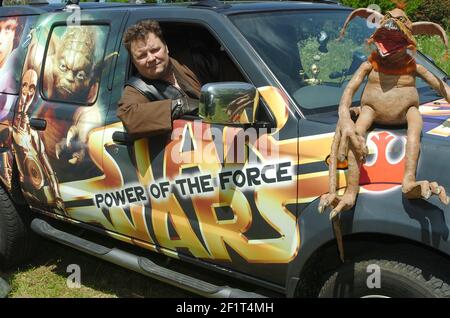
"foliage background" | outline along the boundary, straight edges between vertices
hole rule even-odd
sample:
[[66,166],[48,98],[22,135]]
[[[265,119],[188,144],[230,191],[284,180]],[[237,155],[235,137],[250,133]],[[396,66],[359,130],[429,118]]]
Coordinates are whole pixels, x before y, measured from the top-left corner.
[[[444,27],[447,31],[447,35],[450,39],[450,0],[406,0],[407,7],[406,11],[412,21],[429,21],[437,23]],[[437,65],[441,68],[448,74],[450,74],[450,60],[444,58],[445,52],[445,47],[439,37],[435,36],[431,37],[427,36],[418,36],[418,49],[425,54],[433,59]],[[341,3],[355,8],[366,7],[371,4],[375,4],[379,5],[383,12],[391,9],[395,7],[395,3],[390,0],[341,0]]]
[[[439,24],[448,30],[450,27],[450,0],[406,0],[407,8],[406,6],[406,11],[409,17],[414,21],[431,21]],[[383,13],[387,10],[391,10],[396,6],[394,2],[390,0],[341,0],[342,4],[356,8],[367,7],[372,4],[375,4],[379,5]]]

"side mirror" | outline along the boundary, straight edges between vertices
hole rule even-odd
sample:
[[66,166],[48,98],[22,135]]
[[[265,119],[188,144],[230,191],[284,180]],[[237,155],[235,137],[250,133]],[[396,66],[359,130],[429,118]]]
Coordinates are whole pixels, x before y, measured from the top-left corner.
[[255,116],[259,101],[259,95],[257,90],[253,85],[242,82],[223,82],[221,83],[213,83],[204,85],[201,90],[201,95],[199,105],[199,115],[206,123],[227,124],[253,124],[255,121]]

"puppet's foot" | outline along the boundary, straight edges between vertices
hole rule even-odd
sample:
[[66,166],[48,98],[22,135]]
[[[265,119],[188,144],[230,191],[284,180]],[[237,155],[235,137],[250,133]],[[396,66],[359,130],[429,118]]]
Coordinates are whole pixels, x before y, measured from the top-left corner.
[[433,194],[438,196],[441,202],[448,206],[449,202],[449,198],[447,195],[444,187],[440,186],[436,182],[420,181],[407,181],[403,183],[402,188],[403,194],[404,192],[406,198],[411,199],[429,199],[431,196]]
[[351,192],[347,191],[343,196],[338,196],[335,194],[325,194],[321,196],[320,201],[318,208],[319,213],[323,213],[326,208],[331,206],[333,208],[330,214],[330,220],[332,220],[336,217],[342,212],[351,209],[355,205],[356,197],[356,193]]
[[318,207],[318,211],[319,213],[323,213],[328,206],[332,205],[332,203],[334,203],[337,197],[337,195],[336,194],[326,193],[328,194],[324,194],[320,197],[320,201]]
[[318,208],[319,212],[321,213],[328,207],[332,205],[333,209],[330,214],[330,220],[331,220],[335,236],[341,261],[344,262],[345,257],[344,254],[343,236],[339,214],[344,211],[350,209],[354,206],[356,198],[356,191],[354,194],[348,190],[343,196],[337,196],[336,194],[332,193],[325,194],[321,196],[320,201]]

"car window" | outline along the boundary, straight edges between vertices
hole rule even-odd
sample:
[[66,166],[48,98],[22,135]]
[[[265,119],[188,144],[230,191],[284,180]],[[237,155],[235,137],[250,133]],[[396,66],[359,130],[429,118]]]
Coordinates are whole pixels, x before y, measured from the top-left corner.
[[[339,33],[350,11],[329,11],[318,12],[298,11],[276,12],[252,14],[242,14],[229,17],[242,33],[278,79],[282,85],[305,114],[310,114],[330,111],[337,108],[344,90],[354,73],[362,63],[366,61],[372,50],[366,41],[375,30],[364,19],[356,18],[349,26],[344,37],[340,39]],[[427,97],[432,99],[428,85],[418,77],[417,86],[422,100]],[[443,77],[442,73],[425,61],[422,55],[417,54],[417,62],[427,67],[438,76]],[[365,85],[364,82],[354,97],[353,103],[358,105]]]
[[103,25],[83,25],[79,26],[58,26],[53,28],[47,47],[44,70],[42,93],[46,99],[54,101],[79,104],[94,104],[98,93],[101,70],[100,64],[103,59],[106,47],[106,42],[109,30],[109,26]]
[[[202,85],[213,82],[234,81],[246,81],[239,69],[232,61],[221,45],[207,29],[200,25],[191,23],[165,22],[159,22],[171,56],[194,72]],[[128,77],[137,74],[137,71],[130,61]]]

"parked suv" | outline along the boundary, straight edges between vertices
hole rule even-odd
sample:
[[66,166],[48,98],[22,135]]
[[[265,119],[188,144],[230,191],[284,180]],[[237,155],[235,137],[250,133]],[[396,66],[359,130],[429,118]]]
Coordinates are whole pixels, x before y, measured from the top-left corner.
[[[342,41],[335,41],[350,9],[331,2],[264,2],[223,4],[215,1],[171,5],[129,5],[108,3],[72,5],[47,5],[0,8],[0,24],[9,19],[16,21],[13,49],[1,67],[0,113],[1,117],[0,204],[0,258],[4,265],[18,264],[32,255],[30,231],[143,274],[207,297],[253,297],[266,295],[259,287],[289,296],[356,297],[384,296],[393,297],[449,297],[449,209],[434,198],[427,200],[407,200],[402,196],[401,187],[405,156],[405,127],[375,127],[367,137],[370,154],[361,169],[361,189],[355,208],[341,215],[346,257],[344,264],[340,261],[332,227],[327,214],[317,213],[318,197],[328,191],[328,167],[326,162],[338,117],[337,109],[340,98],[352,75],[370,53],[365,41],[373,31],[363,19],[355,20]],[[136,72],[122,41],[124,30],[145,18],[159,21],[172,56],[195,72],[203,85],[198,116],[190,115],[174,121],[172,134],[161,134],[135,140],[130,138],[115,113],[126,80]],[[435,180],[450,192],[449,105],[419,78],[417,84],[425,124],[418,172],[419,178]],[[151,260],[144,249],[194,264],[251,283],[252,288],[219,286],[167,268]],[[72,225],[111,237],[108,246],[70,231]],[[447,75],[419,52],[416,60],[440,78]],[[142,248],[139,252],[118,248],[119,240]],[[244,108],[230,109],[236,99],[251,98]],[[346,170],[340,170],[339,187],[345,187]],[[354,97],[354,104],[358,105],[362,89]]]

